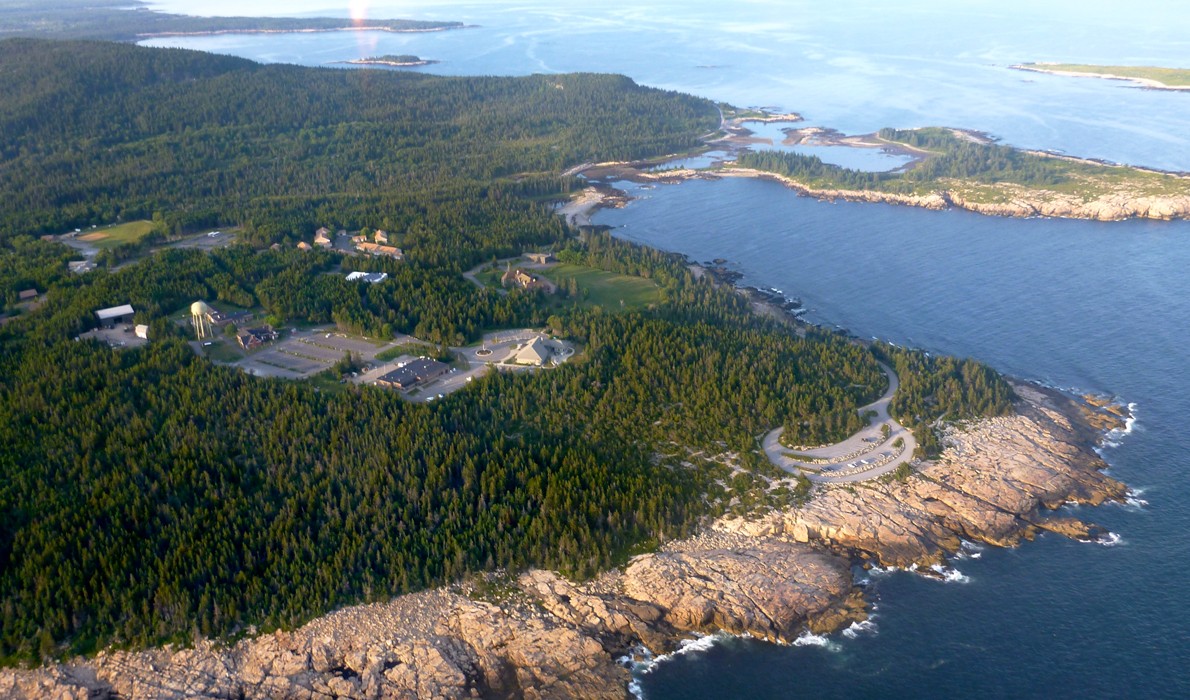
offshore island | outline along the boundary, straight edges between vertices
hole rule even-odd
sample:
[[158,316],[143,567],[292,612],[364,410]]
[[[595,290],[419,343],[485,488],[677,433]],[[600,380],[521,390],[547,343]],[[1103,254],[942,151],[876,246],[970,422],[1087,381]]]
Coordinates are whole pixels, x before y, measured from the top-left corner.
[[387,55],[355,59],[342,62],[347,64],[368,66],[375,65],[393,67],[417,67],[431,65],[437,63],[437,61],[423,59],[415,55],[401,54],[403,55]]
[[[626,697],[631,662],[720,630],[780,642],[863,623],[866,606],[853,566],[903,567],[946,578],[948,557],[978,543],[1010,547],[1047,532],[1098,542],[1110,533],[1054,510],[1070,502],[1096,505],[1129,497],[1094,450],[1106,434],[1127,432],[1129,411],[1113,402],[1011,381],[979,363],[862,341],[814,326],[681,257],[626,243],[577,217],[596,200],[574,163],[641,163],[699,150],[727,135],[721,108],[708,101],[596,74],[467,78],[261,65],[230,57],[102,42],[0,41],[1,192],[14,206],[0,214],[0,288],[5,296],[0,372],[3,631],[0,693],[8,697]],[[931,131],[881,134],[881,138],[962,162],[968,139]],[[1044,162],[982,149],[1007,161],[992,177]],[[756,161],[745,166],[799,174],[800,161]],[[85,114],[51,107],[87,95]]]
[[1027,63],[1010,66],[1011,69],[1063,76],[1087,78],[1096,78],[1125,81],[1147,89],[1179,91],[1190,90],[1190,69],[1169,68],[1150,66],[1106,66],[1083,64],[1044,63]]

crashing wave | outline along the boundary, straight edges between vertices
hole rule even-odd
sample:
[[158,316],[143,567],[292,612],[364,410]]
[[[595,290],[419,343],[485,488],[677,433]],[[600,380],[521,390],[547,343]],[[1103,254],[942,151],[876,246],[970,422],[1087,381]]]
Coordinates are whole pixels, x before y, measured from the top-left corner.
[[954,556],[955,560],[976,559],[981,559],[984,547],[976,543],[962,539],[960,549]]
[[1149,502],[1141,497],[1146,490],[1133,488],[1135,489],[1129,489],[1126,495],[1124,503],[1125,506],[1135,509],[1141,509],[1149,505]]
[[1101,442],[1104,448],[1117,448],[1121,445],[1123,438],[1131,434],[1134,430],[1137,420],[1137,405],[1134,401],[1127,404],[1127,414],[1123,428],[1115,428],[1105,434]]
[[723,632],[719,632],[711,635],[702,635],[692,639],[686,639],[679,642],[677,649],[667,654],[655,655],[645,647],[641,645],[637,645],[630,654],[616,660],[621,664],[628,668],[635,674],[646,674],[650,672],[659,664],[684,655],[708,650],[718,643],[736,636]]
[[813,646],[820,647],[833,652],[837,652],[841,650],[841,646],[824,635],[817,635],[806,630],[792,642],[793,646],[801,647],[806,646]]
[[865,634],[874,636],[878,633],[877,624],[871,619],[860,622],[852,622],[850,626],[842,631],[842,635],[849,639],[855,639],[861,634]]
[[1111,547],[1126,544],[1120,535],[1109,531],[1092,539],[1078,540],[1081,542],[1099,544],[1106,547]]
[[949,583],[969,583],[971,578],[956,569],[939,564],[933,564],[930,568],[937,576],[938,580]]

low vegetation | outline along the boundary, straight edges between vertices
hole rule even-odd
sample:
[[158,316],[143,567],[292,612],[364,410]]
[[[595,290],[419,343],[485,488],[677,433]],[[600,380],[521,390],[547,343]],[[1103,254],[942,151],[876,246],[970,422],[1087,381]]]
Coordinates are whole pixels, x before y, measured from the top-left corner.
[[865,190],[907,195],[924,195],[940,191],[960,191],[966,199],[979,202],[1007,201],[1020,197],[1023,190],[1073,194],[1086,201],[1121,192],[1144,196],[1185,194],[1186,182],[1172,175],[1038,154],[996,144],[946,128],[923,128],[911,130],[881,129],[877,135],[885,141],[912,147],[926,153],[918,163],[905,171],[874,172],[851,169],[823,162],[818,157],[779,151],[744,152],[737,161],[740,166],[781,175],[813,189]]
[[1080,64],[1043,63],[1045,64],[1024,64],[1025,69],[1059,73],[1080,73],[1098,75],[1109,77],[1119,77],[1153,81],[1169,87],[1190,87],[1190,69],[1146,66],[1111,66]]

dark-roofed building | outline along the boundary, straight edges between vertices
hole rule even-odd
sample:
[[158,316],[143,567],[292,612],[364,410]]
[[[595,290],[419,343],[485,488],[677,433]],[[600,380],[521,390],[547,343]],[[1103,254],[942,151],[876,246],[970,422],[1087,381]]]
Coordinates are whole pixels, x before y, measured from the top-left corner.
[[254,328],[242,331],[237,334],[237,339],[242,348],[246,350],[251,350],[259,347],[267,342],[271,342],[277,339],[279,333],[269,326]]
[[412,361],[389,372],[377,379],[375,383],[380,386],[401,389],[408,389],[420,384],[436,379],[449,371],[450,367],[442,362],[426,358],[421,358]]

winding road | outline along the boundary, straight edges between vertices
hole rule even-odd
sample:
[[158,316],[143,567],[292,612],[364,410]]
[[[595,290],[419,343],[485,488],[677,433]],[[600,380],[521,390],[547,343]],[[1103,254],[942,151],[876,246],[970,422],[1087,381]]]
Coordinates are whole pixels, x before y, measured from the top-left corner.
[[[873,410],[877,416],[868,425],[844,441],[815,449],[794,450],[779,443],[784,427],[777,428],[766,435],[761,443],[770,461],[784,471],[803,474],[816,483],[851,483],[869,480],[894,471],[903,464],[912,461],[917,444],[912,432],[890,417],[889,406],[892,398],[899,386],[898,378],[891,368],[881,362],[881,367],[889,379],[889,386],[885,394],[874,402],[858,409],[861,415]],[[813,459],[813,462],[792,458],[793,453]],[[905,442],[900,450],[893,446],[899,437]],[[889,425],[889,434],[885,439],[881,431],[884,425]]]

